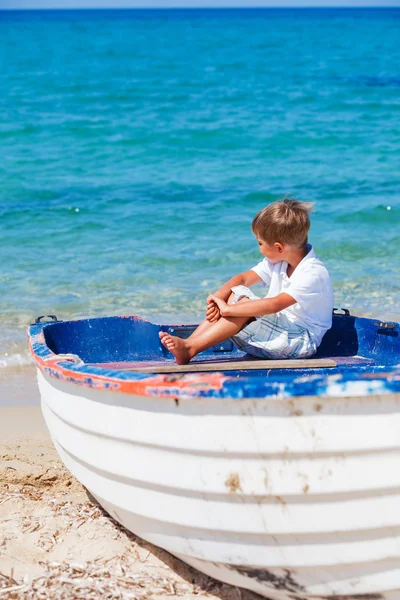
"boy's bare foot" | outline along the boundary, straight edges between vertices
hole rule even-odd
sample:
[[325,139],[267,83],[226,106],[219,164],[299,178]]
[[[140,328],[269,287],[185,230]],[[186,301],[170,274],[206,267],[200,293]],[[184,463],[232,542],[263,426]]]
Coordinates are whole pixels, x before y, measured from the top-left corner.
[[183,365],[189,363],[191,357],[188,349],[184,340],[178,337],[169,335],[167,332],[159,332],[159,336],[162,344],[173,354],[178,365]]

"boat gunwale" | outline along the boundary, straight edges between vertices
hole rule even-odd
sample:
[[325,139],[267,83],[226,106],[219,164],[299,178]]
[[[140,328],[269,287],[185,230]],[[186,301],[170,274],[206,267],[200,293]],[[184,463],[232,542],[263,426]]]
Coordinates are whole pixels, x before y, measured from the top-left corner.
[[[270,376],[264,380],[253,374],[239,378],[234,374],[226,375],[222,370],[209,373],[167,374],[154,374],[105,368],[83,363],[78,356],[57,354],[50,349],[46,341],[44,333],[45,329],[54,326],[54,322],[41,322],[33,324],[28,328],[29,348],[37,368],[54,378],[89,388],[119,392],[128,394],[157,397],[172,397],[176,400],[197,397],[227,398],[238,400],[243,398],[294,397],[304,396],[329,397],[333,395],[346,396],[358,396],[376,394],[400,393],[400,364],[382,366],[379,371],[374,373],[359,369],[355,372],[331,373],[318,373],[318,369],[310,369],[305,378],[303,369],[298,369],[298,373],[286,371],[286,377],[284,381],[278,377],[279,368],[274,372],[275,377]],[[245,394],[244,383],[250,389]],[[72,321],[57,321],[56,323],[69,323]],[[140,321],[140,317],[128,317]],[[240,381],[242,389],[237,388]]]

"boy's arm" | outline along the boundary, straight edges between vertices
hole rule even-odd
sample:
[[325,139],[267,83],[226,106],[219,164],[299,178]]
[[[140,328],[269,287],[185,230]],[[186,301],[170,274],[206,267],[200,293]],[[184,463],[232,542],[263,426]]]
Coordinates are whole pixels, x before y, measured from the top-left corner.
[[234,305],[228,305],[226,302],[215,295],[210,296],[218,307],[222,317],[258,317],[263,315],[276,313],[296,303],[296,300],[288,294],[284,292],[274,297],[257,300],[251,300],[244,302],[240,302]]
[[233,277],[222,286],[218,291],[208,297],[215,296],[225,301],[228,299],[231,293],[231,288],[235,286],[242,285],[249,287],[263,280],[261,278],[254,270],[250,270],[239,274]]

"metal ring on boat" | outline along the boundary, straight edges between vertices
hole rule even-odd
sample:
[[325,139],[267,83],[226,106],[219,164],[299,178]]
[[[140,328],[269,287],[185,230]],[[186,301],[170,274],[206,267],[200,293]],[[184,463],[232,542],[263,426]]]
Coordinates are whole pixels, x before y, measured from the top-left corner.
[[[350,316],[350,311],[348,309],[344,308],[333,308],[333,314],[342,314],[346,316]],[[338,311],[343,311],[341,312],[336,312]]]
[[58,319],[56,315],[44,315],[40,316],[35,319],[35,324],[37,324],[43,322],[42,319],[44,319],[46,316],[46,321],[44,322],[58,322]]

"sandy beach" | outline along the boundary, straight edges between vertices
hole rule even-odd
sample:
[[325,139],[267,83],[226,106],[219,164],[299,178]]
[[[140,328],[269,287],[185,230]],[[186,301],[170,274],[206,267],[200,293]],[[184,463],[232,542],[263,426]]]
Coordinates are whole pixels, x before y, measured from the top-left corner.
[[1,461],[0,466],[0,599],[100,599],[167,598],[173,596],[189,599],[203,597],[225,600],[253,600],[259,597],[253,593],[223,584],[197,572],[166,552],[151,545],[125,530],[103,511],[89,493],[62,465],[49,437],[39,406],[2,406],[0,410]]

